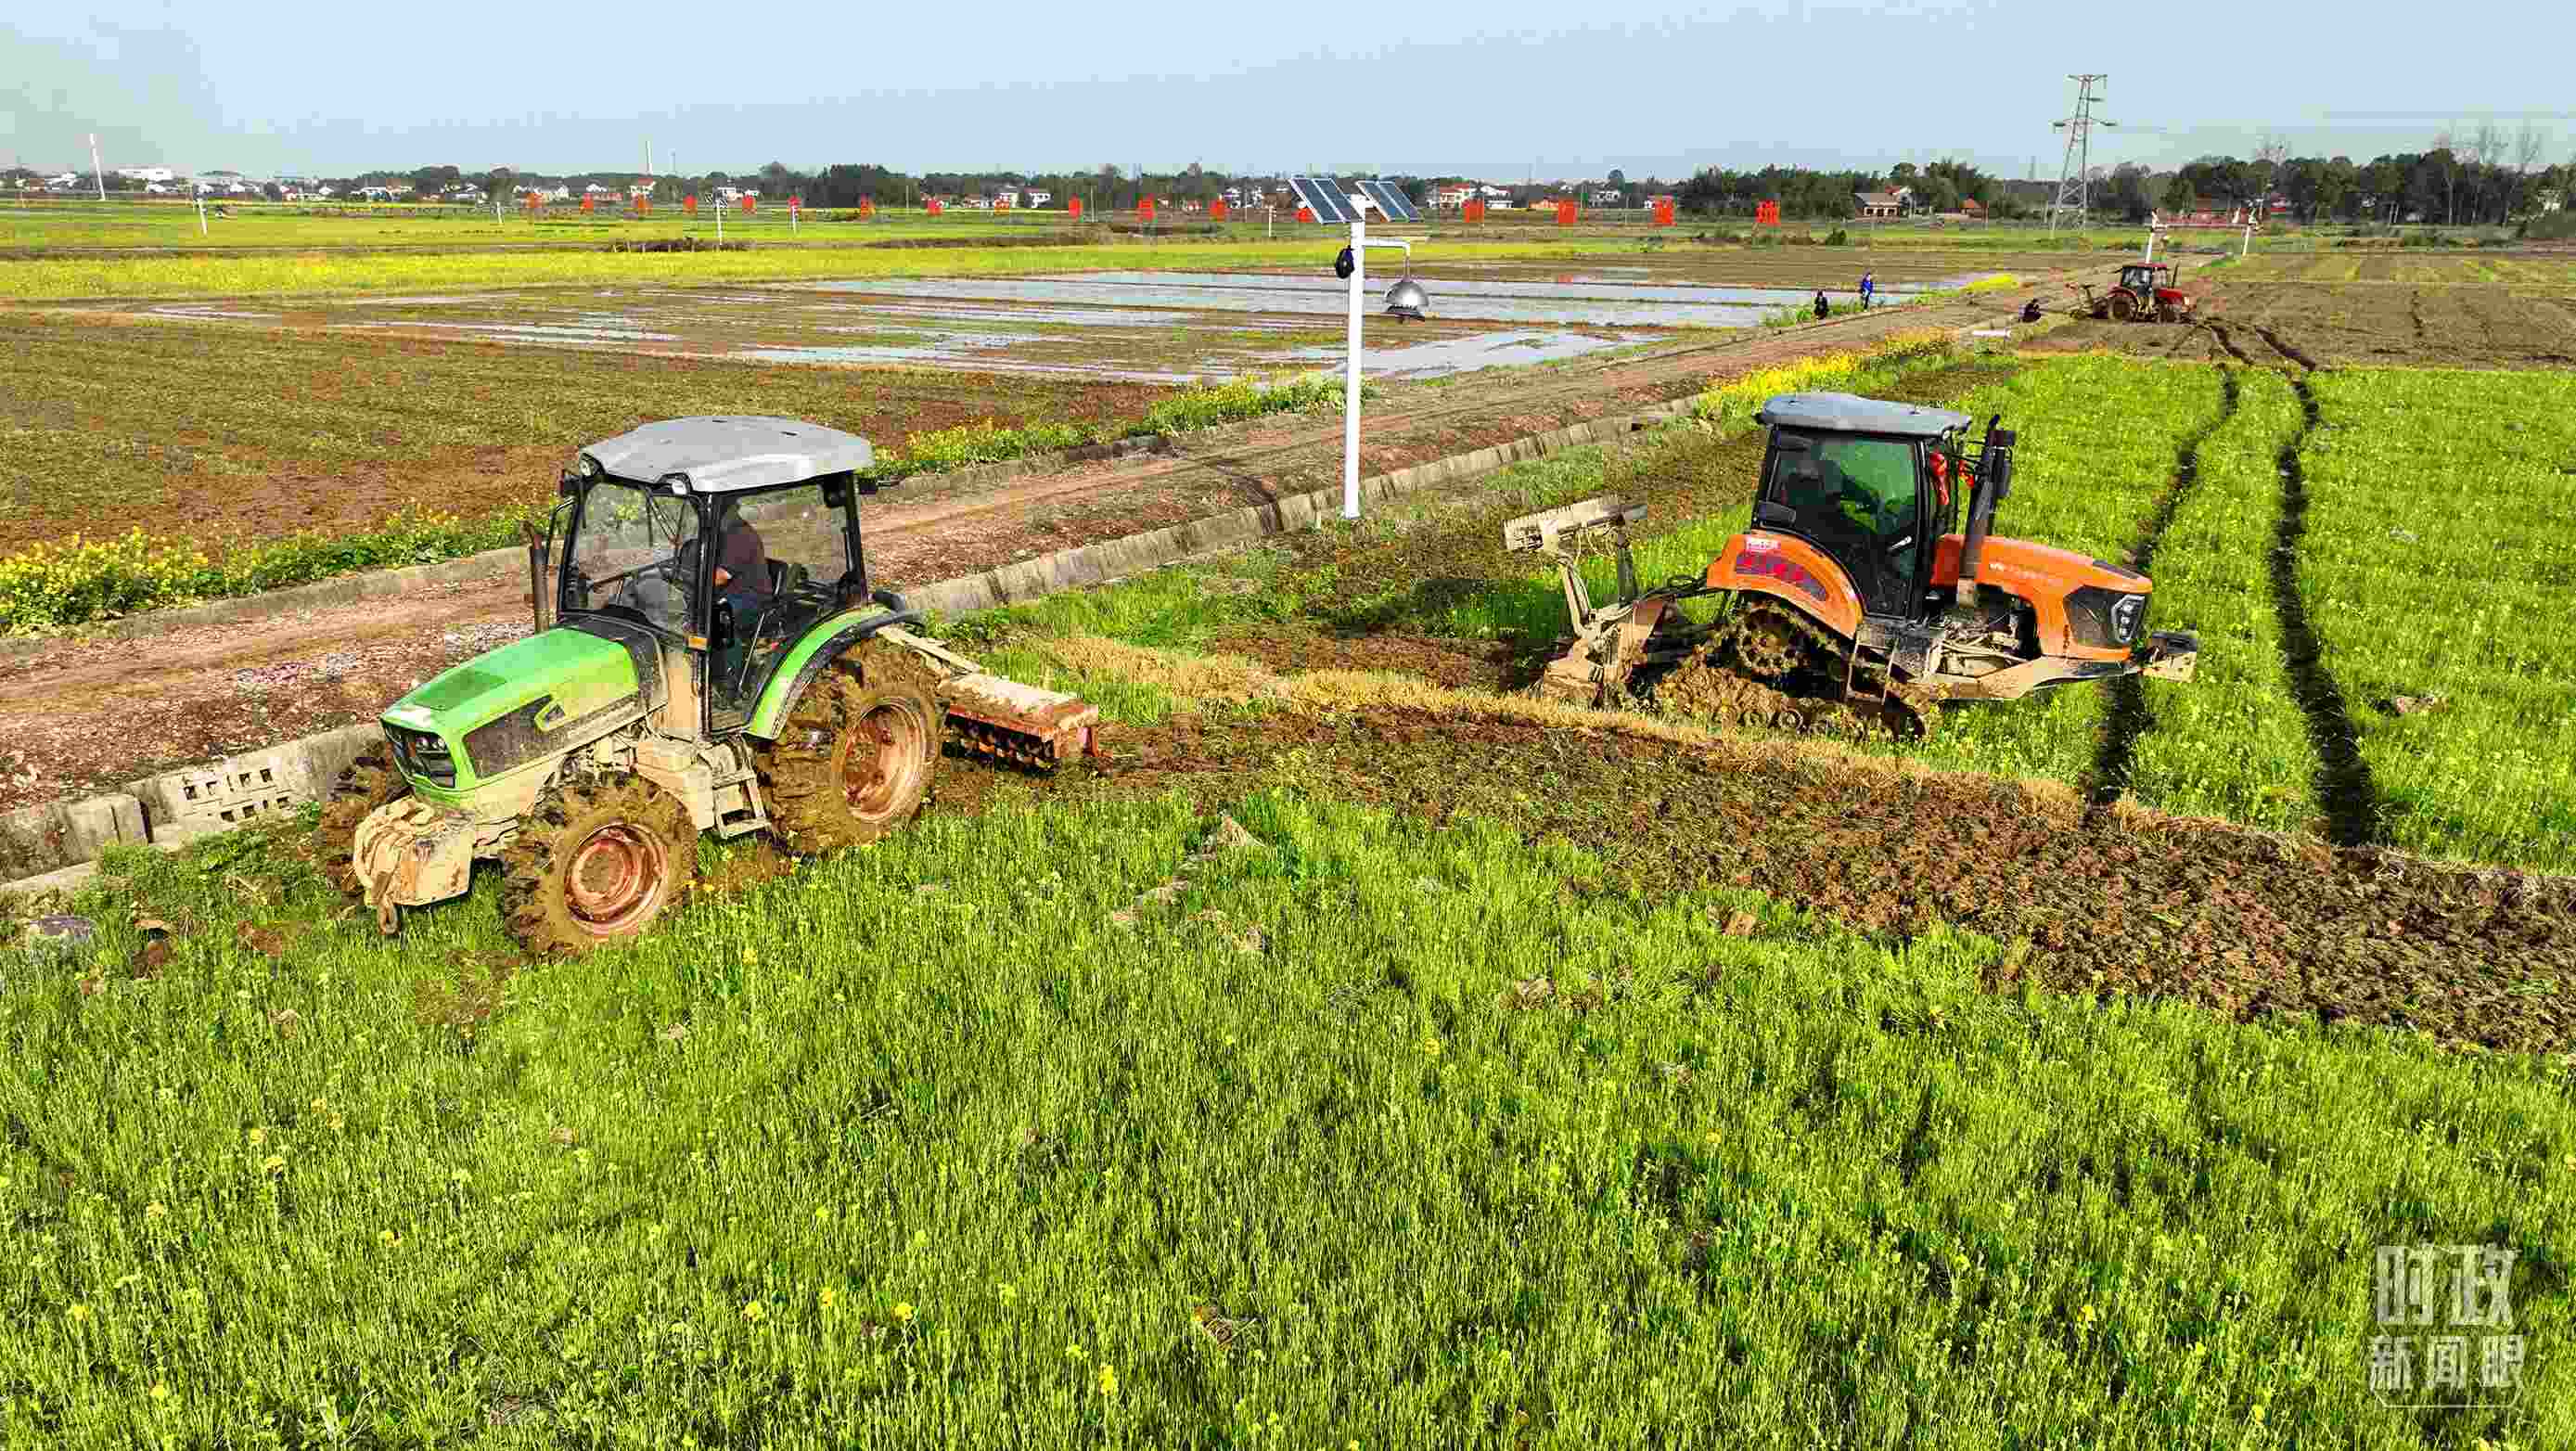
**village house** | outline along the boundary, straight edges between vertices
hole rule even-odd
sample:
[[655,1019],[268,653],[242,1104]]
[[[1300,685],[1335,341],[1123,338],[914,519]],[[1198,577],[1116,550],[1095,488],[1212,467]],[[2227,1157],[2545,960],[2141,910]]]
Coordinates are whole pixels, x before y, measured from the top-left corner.
[[1856,213],[1861,219],[1874,220],[1898,219],[1911,210],[1913,195],[1911,187],[1900,187],[1890,191],[1855,193]]

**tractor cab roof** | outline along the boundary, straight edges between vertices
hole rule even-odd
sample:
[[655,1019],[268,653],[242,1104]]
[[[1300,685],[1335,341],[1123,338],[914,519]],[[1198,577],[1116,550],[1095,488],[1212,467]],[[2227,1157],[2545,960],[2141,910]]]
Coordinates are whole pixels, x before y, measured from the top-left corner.
[[1973,422],[1968,413],[1871,399],[1840,392],[1803,392],[1773,396],[1755,417],[1764,426],[1814,430],[1933,438]]
[[730,494],[801,483],[812,479],[867,469],[874,459],[868,440],[830,427],[789,418],[731,415],[690,417],[653,422],[582,450],[584,464],[619,478],[656,485],[677,474],[694,493]]

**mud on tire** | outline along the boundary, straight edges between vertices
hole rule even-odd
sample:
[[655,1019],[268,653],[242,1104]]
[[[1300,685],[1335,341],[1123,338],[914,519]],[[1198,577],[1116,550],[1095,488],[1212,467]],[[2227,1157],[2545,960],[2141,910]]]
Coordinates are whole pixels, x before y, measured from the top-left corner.
[[941,751],[943,713],[934,694],[938,675],[920,656],[890,641],[868,640],[847,650],[811,682],[781,725],[776,741],[755,751],[755,763],[774,831],[788,851],[807,856],[877,840],[910,820],[926,798]]
[[379,807],[411,794],[408,782],[395,767],[389,746],[381,742],[372,745],[341,771],[324,805],[311,841],[318,869],[345,894],[358,897],[363,891],[353,864],[355,832],[364,819]]
[[503,853],[502,917],[512,936],[531,954],[577,954],[639,935],[673,905],[696,872],[697,829],[683,804],[641,776],[575,778],[546,790]]

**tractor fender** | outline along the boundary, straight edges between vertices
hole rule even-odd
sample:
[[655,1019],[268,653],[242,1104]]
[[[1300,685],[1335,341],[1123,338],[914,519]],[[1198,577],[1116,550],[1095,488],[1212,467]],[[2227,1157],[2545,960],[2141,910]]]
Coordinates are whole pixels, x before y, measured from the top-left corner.
[[888,628],[918,624],[922,613],[910,607],[901,595],[889,590],[875,590],[870,599],[884,608],[878,613],[850,610],[819,623],[781,659],[745,728],[746,735],[772,741],[807,687],[844,651]]
[[1706,589],[1777,598],[1798,609],[1847,641],[1857,635],[1864,607],[1845,570],[1822,551],[1796,536],[1751,531],[1734,535],[1709,563],[1704,582]]

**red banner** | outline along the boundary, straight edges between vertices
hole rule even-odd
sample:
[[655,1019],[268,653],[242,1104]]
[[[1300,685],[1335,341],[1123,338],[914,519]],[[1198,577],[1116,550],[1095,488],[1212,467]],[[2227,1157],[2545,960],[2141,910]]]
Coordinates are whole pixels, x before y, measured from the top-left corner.
[[863,218],[869,217],[874,214],[874,210],[872,197],[863,197],[858,209],[858,215]]
[[745,215],[753,214],[756,210],[756,197],[750,194],[744,194],[740,200],[740,209]]
[[1141,219],[1151,220],[1155,214],[1155,201],[1151,196],[1140,197],[1136,212]]
[[1296,221],[1310,223],[1315,221],[1315,216],[1310,207],[1299,205],[1296,214]]
[[1078,219],[1082,215],[1083,209],[1082,198],[1074,197],[1068,200],[1068,212],[1070,217]]
[[1757,204],[1755,221],[1757,225],[1770,226],[1780,226],[1779,203],[1775,200],[1766,200]]
[[595,212],[595,196],[585,194],[582,200],[581,211],[586,214]]
[[1556,221],[1559,226],[1570,226],[1575,224],[1577,219],[1577,204],[1571,200],[1559,200],[1556,205]]
[[1675,225],[1675,210],[1673,198],[1657,198],[1653,207],[1653,225],[1668,227]]
[[694,216],[698,209],[698,198],[696,194],[689,194],[684,199],[684,214]]
[[932,199],[926,204],[927,215],[936,216],[942,215],[944,210],[943,203],[936,199]]
[[1480,222],[1484,220],[1486,212],[1486,203],[1480,199],[1467,201],[1462,207],[1462,222]]
[[526,207],[532,212],[537,211],[542,201],[538,194],[532,192],[526,195]]
[[1224,199],[1218,198],[1210,203],[1210,213],[1212,220],[1223,221],[1228,217],[1228,204]]
[[649,195],[639,195],[634,198],[634,206],[638,215],[649,215],[651,211],[651,199]]

